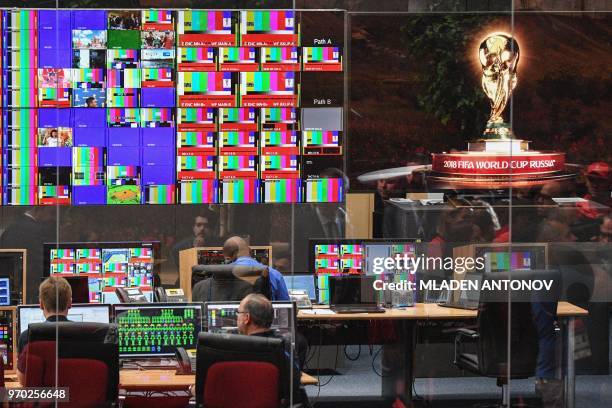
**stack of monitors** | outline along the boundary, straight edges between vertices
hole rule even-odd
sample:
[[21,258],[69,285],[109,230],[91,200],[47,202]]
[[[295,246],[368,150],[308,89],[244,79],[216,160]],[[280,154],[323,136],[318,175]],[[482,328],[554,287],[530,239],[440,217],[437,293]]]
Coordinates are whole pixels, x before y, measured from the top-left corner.
[[10,289],[10,279],[8,278],[0,278],[0,306],[7,306],[11,304]]
[[[374,275],[379,273],[374,265],[374,258],[393,258],[400,257],[413,258],[417,256],[417,247],[416,240],[399,240],[395,241],[381,240],[310,240],[311,252],[311,267],[316,277],[319,303],[329,303],[329,275]],[[403,279],[414,280],[416,276],[409,270],[384,269],[386,274],[392,274]]]
[[4,373],[14,373],[16,368],[15,365],[16,357],[15,342],[16,344],[15,327],[16,320],[15,307],[2,307],[0,310],[0,358],[2,358],[4,366],[3,367]]
[[[223,249],[220,247],[205,247],[197,250],[198,265],[220,265],[225,263],[225,257],[223,253]],[[251,246],[251,257],[259,262],[267,265],[272,258],[271,255],[271,247],[267,246],[261,247]]]
[[153,279],[156,255],[155,246],[151,243],[114,243],[108,246],[103,243],[79,244],[61,244],[57,248],[50,244],[45,244],[45,251],[49,268],[47,274],[54,276],[87,276],[89,285],[89,303],[117,303],[118,299],[115,292],[117,287],[128,288],[139,288],[149,301],[153,301]]
[[[333,80],[343,84],[343,49],[330,41],[320,46],[302,46],[299,20],[292,10],[223,11],[219,10],[15,10],[2,10],[1,88],[2,110],[2,204],[7,205],[59,205],[327,202],[343,202],[344,193],[343,176],[336,169],[342,169],[343,139],[342,126],[335,125],[337,111],[321,108],[302,109],[302,73],[333,75]],[[318,104],[327,105],[325,91],[317,93]]]

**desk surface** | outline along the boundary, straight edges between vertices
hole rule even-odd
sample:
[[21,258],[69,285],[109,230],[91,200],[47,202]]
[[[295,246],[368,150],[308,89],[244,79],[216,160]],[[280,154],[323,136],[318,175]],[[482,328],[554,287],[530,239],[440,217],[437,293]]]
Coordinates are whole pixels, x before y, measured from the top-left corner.
[[[433,303],[417,303],[415,306],[403,309],[389,309],[382,313],[365,313],[343,314],[330,314],[316,315],[306,314],[302,309],[298,313],[298,319],[303,320],[376,320],[401,319],[405,320],[450,319],[475,319],[477,315],[477,310],[471,310],[443,307]],[[567,302],[559,302],[557,312],[559,317],[577,317],[589,315],[586,310],[576,306]]]
[[[120,388],[133,391],[140,390],[149,390],[157,388],[166,390],[177,389],[185,389],[195,384],[195,375],[177,375],[174,370],[121,370],[120,375]],[[301,385],[315,385],[319,383],[317,379],[305,373],[301,373]]]
[[[174,370],[165,370],[161,369],[155,370],[124,370],[120,370],[120,388],[129,391],[161,390],[168,391],[189,389],[189,387],[195,384],[195,375],[177,375]],[[301,373],[301,385],[317,385],[318,381],[316,377],[311,376],[305,373]],[[20,385],[16,378],[7,377],[5,385],[8,388],[18,388]]]

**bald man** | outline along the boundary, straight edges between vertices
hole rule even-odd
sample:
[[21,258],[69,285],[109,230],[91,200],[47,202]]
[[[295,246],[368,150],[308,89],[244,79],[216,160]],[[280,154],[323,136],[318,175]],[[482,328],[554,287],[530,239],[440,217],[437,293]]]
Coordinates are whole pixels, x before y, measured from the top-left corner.
[[[252,266],[264,266],[256,260],[251,257],[251,250],[249,246],[243,238],[236,236],[234,236],[227,239],[223,246],[223,253],[227,262],[233,265]],[[272,300],[275,301],[290,300],[288,291],[281,273],[275,269],[268,266]]]

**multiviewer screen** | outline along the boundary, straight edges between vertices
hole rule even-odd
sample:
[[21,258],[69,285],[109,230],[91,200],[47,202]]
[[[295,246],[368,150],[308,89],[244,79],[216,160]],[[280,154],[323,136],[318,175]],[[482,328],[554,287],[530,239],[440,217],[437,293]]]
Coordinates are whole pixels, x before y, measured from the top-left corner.
[[121,357],[149,357],[175,355],[176,347],[195,348],[197,344],[197,338],[202,326],[201,321],[201,304],[135,304],[127,305],[117,305],[113,306],[115,321],[118,325],[119,337],[119,352]]

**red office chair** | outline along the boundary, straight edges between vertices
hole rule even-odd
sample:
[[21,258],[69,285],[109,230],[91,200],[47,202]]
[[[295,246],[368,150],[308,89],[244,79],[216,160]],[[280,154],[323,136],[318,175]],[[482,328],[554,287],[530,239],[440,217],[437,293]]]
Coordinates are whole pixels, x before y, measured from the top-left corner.
[[20,368],[25,376],[25,387],[69,387],[70,402],[58,404],[67,407],[109,407],[114,405],[118,398],[119,371],[118,362],[118,348],[116,326],[107,324],[59,322],[35,324],[29,325],[29,340],[20,357]]
[[196,403],[197,407],[216,408],[277,408],[289,405],[290,385],[290,364],[284,353],[284,345],[282,339],[239,335],[207,333],[200,333],[197,348],[196,379]]

